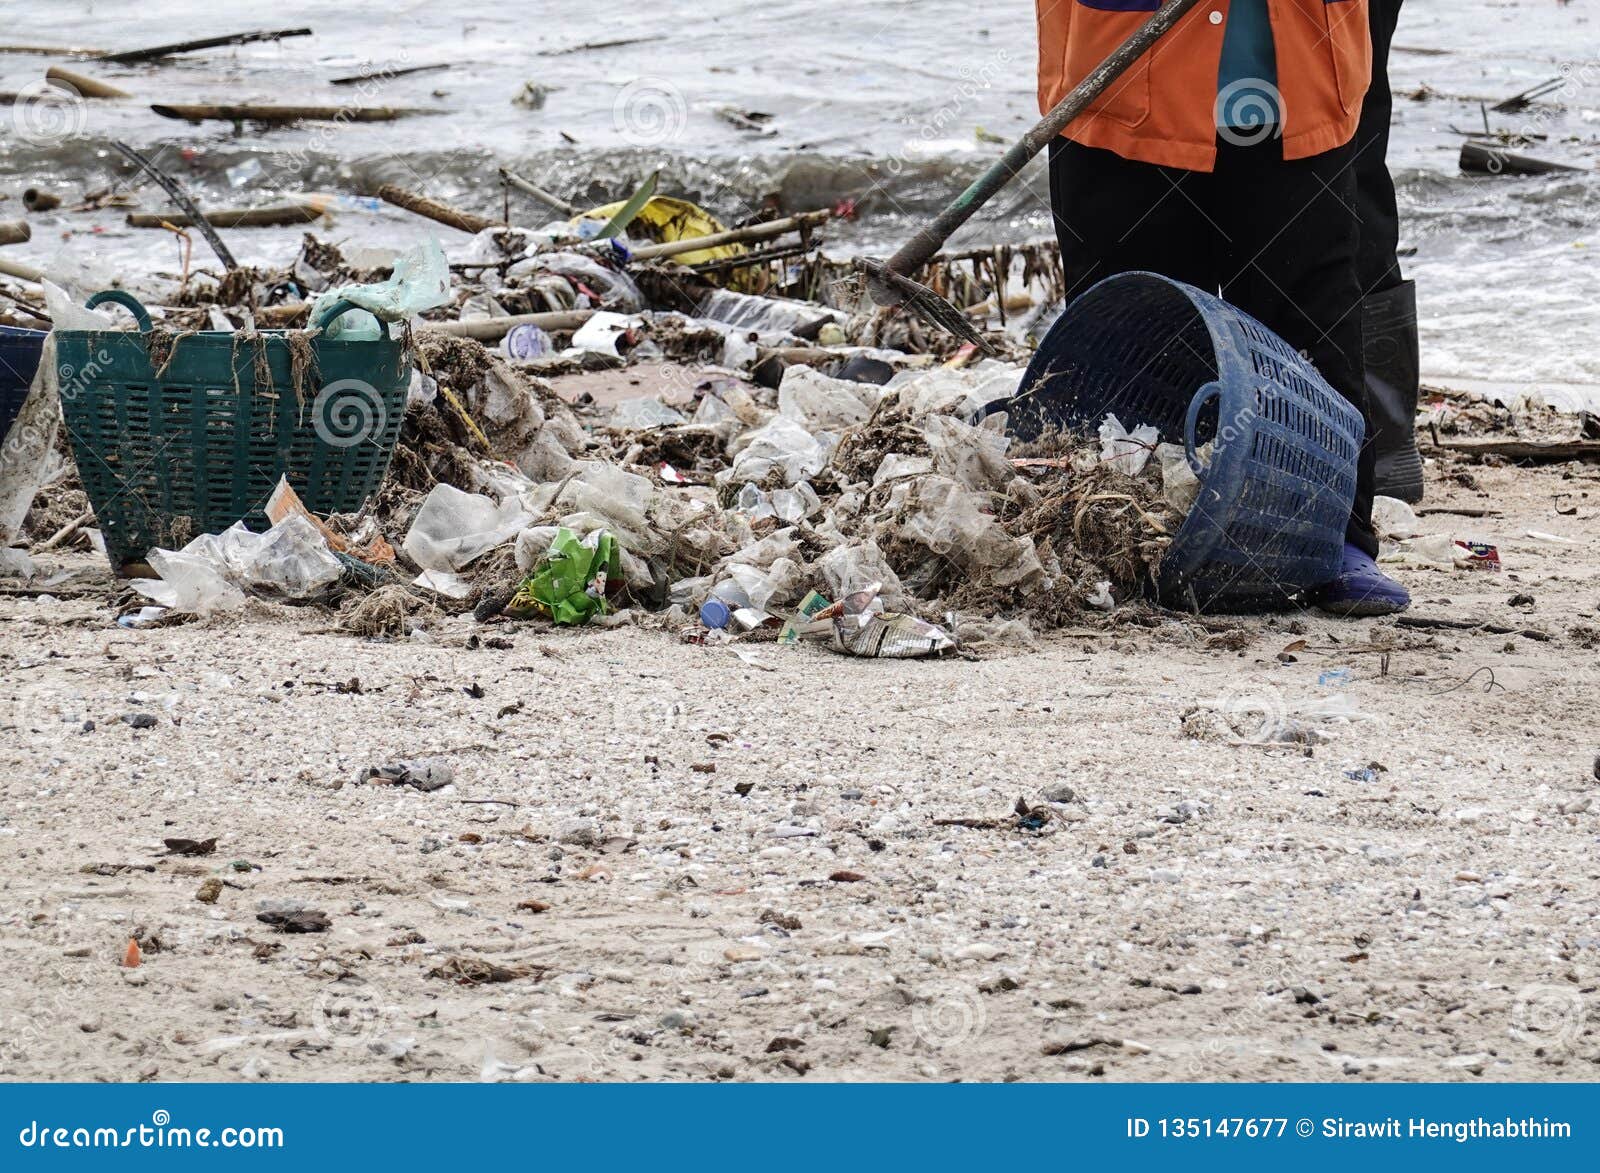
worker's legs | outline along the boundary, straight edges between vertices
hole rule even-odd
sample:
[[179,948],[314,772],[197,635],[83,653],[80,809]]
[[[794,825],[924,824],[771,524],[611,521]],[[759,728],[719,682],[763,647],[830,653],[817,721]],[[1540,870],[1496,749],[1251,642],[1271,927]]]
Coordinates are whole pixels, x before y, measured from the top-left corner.
[[1058,138],[1050,148],[1050,180],[1056,232],[1061,245],[1068,301],[1103,279],[1125,271],[1148,270],[1213,291],[1218,287],[1216,232],[1199,210],[1212,176],[1124,159],[1114,153]]
[[1386,162],[1393,103],[1387,68],[1390,47],[1402,0],[1370,0],[1369,12],[1373,47],[1373,75],[1356,136],[1357,207],[1362,224],[1357,270],[1364,297],[1362,311],[1365,340],[1366,379],[1370,404],[1377,492],[1414,502],[1423,496],[1422,463],[1415,441],[1415,416],[1420,388],[1418,331],[1414,283],[1403,280],[1397,258],[1398,218],[1394,184]]
[[[1222,289],[1224,298],[1255,316],[1307,356],[1330,385],[1368,417],[1363,378],[1361,300],[1354,267],[1358,236],[1349,146],[1308,159],[1283,161],[1278,141],[1249,146],[1220,144],[1212,211],[1228,238]],[[1373,462],[1370,442],[1363,445],[1358,462],[1358,488],[1347,537],[1351,543],[1375,557],[1378,543],[1371,525]]]

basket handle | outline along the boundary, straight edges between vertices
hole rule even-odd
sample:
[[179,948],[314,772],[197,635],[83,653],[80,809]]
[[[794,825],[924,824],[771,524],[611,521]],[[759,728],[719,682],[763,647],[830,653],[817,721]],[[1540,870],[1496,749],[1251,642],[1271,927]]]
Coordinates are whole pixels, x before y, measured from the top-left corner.
[[327,307],[318,315],[318,319],[312,323],[313,329],[324,330],[337,318],[352,310],[357,310],[362,308],[353,302],[342,297]]
[[1198,455],[1196,441],[1196,432],[1200,412],[1212,400],[1220,399],[1223,389],[1221,382],[1214,381],[1204,386],[1194,395],[1189,406],[1185,423],[1184,439],[1188,462],[1193,472],[1199,476],[1207,471],[1207,466],[1202,463]]
[[85,303],[87,308],[93,309],[107,302],[118,304],[129,310],[135,318],[141,334],[153,331],[153,322],[148,312],[139,299],[129,292],[121,290],[105,290],[92,295]]

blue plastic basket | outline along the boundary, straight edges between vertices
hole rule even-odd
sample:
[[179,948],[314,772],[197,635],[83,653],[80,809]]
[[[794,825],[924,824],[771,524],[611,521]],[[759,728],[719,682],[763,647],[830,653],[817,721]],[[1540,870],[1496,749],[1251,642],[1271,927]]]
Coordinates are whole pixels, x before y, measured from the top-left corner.
[[17,417],[26,398],[40,360],[42,346],[48,332],[0,325],[0,438],[4,437]]
[[[1197,288],[1151,273],[1135,272],[1107,278],[1077,298],[1046,335],[1014,398],[990,408],[1008,410],[1010,433],[1026,441],[1058,429],[1093,429],[1113,411],[1126,428],[1155,425],[1164,441],[1184,444],[1201,484],[1200,495],[1161,563],[1155,591],[1163,605],[1205,611],[1240,611],[1283,605],[1301,591],[1324,584],[1336,574],[1355,492],[1358,452],[1365,436],[1362,417],[1294,348],[1254,318]],[[1213,440],[1209,464],[1202,464],[1196,449]]]

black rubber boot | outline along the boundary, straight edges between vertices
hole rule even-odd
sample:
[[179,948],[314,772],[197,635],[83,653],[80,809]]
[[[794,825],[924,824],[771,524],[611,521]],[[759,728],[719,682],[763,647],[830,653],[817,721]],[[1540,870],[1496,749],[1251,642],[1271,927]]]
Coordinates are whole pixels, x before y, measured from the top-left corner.
[[1415,421],[1419,392],[1419,353],[1414,281],[1407,281],[1367,296],[1362,303],[1366,380],[1376,462],[1376,493],[1412,503],[1421,501],[1424,490],[1421,458],[1415,440]]

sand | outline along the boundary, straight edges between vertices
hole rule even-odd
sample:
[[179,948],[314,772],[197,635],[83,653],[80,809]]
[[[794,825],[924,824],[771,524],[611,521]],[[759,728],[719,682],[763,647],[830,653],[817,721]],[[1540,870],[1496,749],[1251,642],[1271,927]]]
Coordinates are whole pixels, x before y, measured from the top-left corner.
[[[453,619],[429,624],[427,642],[374,643],[336,632],[326,611],[254,605],[247,614],[152,631],[116,628],[104,596],[0,598],[0,1079],[91,1080],[1584,1080],[1600,1076],[1600,808],[1597,796],[1600,484],[1595,468],[1475,469],[1481,495],[1434,475],[1428,504],[1502,510],[1497,518],[1426,517],[1429,526],[1498,543],[1506,572],[1402,570],[1421,615],[1485,621],[1549,636],[1425,630],[1301,614],[1249,619],[1224,635],[1177,616],[1118,635],[1051,635],[1036,651],[933,662],[858,662],[815,649],[697,647],[640,627],[572,632]],[[1238,716],[1342,709],[1313,747],[1199,739],[1195,705]],[[361,782],[366,768],[404,758],[442,758],[455,781],[433,792]],[[280,934],[256,915],[287,900],[328,914],[326,933]],[[215,838],[214,855],[163,856],[164,838]],[[456,958],[471,959],[503,982],[460,985]],[[1017,799],[1044,811],[1037,831],[1016,826]],[[139,968],[120,966],[131,935],[145,943]],[[473,632],[510,639],[511,648],[467,647]]]

